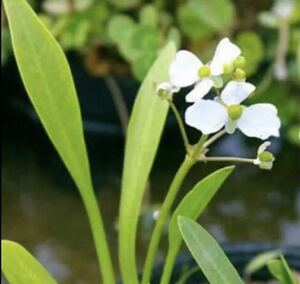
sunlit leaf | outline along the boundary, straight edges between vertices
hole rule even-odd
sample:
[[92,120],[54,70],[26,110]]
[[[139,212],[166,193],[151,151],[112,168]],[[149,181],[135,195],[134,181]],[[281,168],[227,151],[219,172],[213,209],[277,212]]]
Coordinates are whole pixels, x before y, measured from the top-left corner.
[[142,200],[151,168],[155,157],[166,118],[168,110],[168,103],[160,99],[156,94],[156,89],[155,84],[168,80],[168,67],[175,54],[176,50],[174,44],[170,43],[161,51],[160,55],[151,68],[140,88],[133,109],[128,128],[124,162],[122,185],[122,190],[120,207],[119,234],[119,257],[123,279],[124,283],[129,283],[133,284],[137,283],[137,270],[135,260],[136,251],[135,243],[138,220],[141,209]]
[[218,244],[207,231],[194,221],[185,217],[179,216],[178,219],[178,224],[183,238],[189,250],[199,266],[202,271],[208,280],[210,284],[243,284],[243,282],[235,269],[221,248]]
[[17,243],[11,241],[3,240],[1,242],[1,265],[2,271],[6,278],[10,284],[42,284],[55,284],[57,283],[43,266],[30,254],[27,250]]
[[142,25],[144,25],[157,26],[157,25],[159,21],[159,15],[154,5],[149,4],[144,6],[140,9],[139,16],[139,20]]

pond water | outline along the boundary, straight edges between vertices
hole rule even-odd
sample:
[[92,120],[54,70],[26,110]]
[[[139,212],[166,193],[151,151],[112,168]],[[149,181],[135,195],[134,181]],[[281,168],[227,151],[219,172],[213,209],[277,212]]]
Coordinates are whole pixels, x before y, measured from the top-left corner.
[[[2,238],[19,242],[35,255],[57,279],[61,283],[81,284],[86,283],[99,283],[99,275],[94,248],[86,216],[79,196],[67,173],[43,131],[38,127],[32,125],[25,120],[9,117],[4,120],[2,151]],[[214,199],[199,221],[221,242],[268,242],[292,245],[300,245],[300,179],[299,149],[283,142],[278,141],[273,146],[278,158],[272,171],[261,171],[253,166],[245,165],[239,166]],[[117,217],[120,192],[123,146],[123,139],[88,136],[87,141],[96,192],[101,206],[115,263],[117,264]],[[183,157],[184,151],[176,128],[168,131],[164,136],[150,181],[150,192],[146,195],[144,207],[145,207],[138,240],[137,256],[140,267],[143,261],[151,227],[151,213],[161,201],[172,178]],[[216,146],[212,152],[225,155],[235,154],[249,156],[255,155],[259,141],[248,144],[238,135],[233,135]],[[199,180],[220,166],[216,164],[203,164],[195,167],[190,174],[181,192],[181,197]],[[164,239],[159,256],[162,257],[167,244]]]

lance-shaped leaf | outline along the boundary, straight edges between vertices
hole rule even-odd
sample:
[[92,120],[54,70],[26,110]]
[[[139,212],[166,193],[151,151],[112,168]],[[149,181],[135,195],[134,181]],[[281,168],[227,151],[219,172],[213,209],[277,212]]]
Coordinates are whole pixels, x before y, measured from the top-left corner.
[[281,284],[296,284],[300,283],[296,280],[296,277],[290,269],[286,261],[282,255],[281,255],[279,259],[274,259],[270,261],[269,261],[267,265],[270,272],[275,278],[279,280]]
[[23,247],[17,243],[11,241],[3,240],[1,242],[1,260],[2,258],[1,268],[4,275],[10,284],[42,284],[55,284],[57,283],[43,266]]
[[184,197],[175,210],[171,218],[169,226],[169,232],[168,236],[169,242],[169,246],[165,265],[164,266],[163,278],[165,283],[169,282],[169,278],[175,261],[182,242],[182,237],[178,227],[177,219],[179,215],[195,220],[200,216],[211,200],[217,192],[226,179],[232,172],[235,167],[233,166],[229,166],[216,171],[205,178],[196,184],[192,190]]
[[161,52],[157,60],[155,61],[142,84],[135,101],[128,128],[125,152],[120,209],[119,229],[119,259],[124,283],[128,283],[133,284],[137,283],[137,272],[135,258],[135,243],[137,226],[144,192],[151,168],[157,151],[168,110],[168,103],[160,99],[156,94],[156,84],[164,81],[168,81],[168,69],[171,61],[174,57],[176,51],[174,43],[169,43]]
[[194,221],[185,217],[179,216],[178,218],[178,222],[181,233],[186,244],[195,260],[206,277],[210,284],[243,284],[243,282],[235,269],[221,248],[211,235],[207,232],[204,228]]
[[48,135],[68,170],[79,190],[83,199],[90,221],[105,284],[106,283],[114,283],[114,278],[102,221],[97,202],[94,195],[84,138],[80,109],[70,69],[65,56],[62,50],[54,38],[37,17],[34,12],[25,0],[4,0],[4,7],[8,18],[14,52],[19,70],[28,95]]

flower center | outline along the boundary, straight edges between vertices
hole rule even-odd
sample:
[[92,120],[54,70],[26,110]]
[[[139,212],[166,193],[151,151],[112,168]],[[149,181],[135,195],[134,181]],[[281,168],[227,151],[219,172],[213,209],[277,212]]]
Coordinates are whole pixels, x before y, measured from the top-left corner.
[[274,159],[274,157],[272,153],[268,151],[265,151],[259,154],[259,160],[263,162],[272,162]]
[[241,81],[243,81],[246,77],[246,73],[243,69],[239,68],[236,68],[234,72],[233,71],[233,76],[234,80]]
[[206,77],[208,77],[211,73],[210,67],[206,65],[203,65],[203,66],[199,68],[198,73],[198,74],[201,78]]
[[236,120],[240,118],[243,112],[243,110],[242,106],[238,105],[230,105],[227,110],[228,112],[229,117],[233,120]]

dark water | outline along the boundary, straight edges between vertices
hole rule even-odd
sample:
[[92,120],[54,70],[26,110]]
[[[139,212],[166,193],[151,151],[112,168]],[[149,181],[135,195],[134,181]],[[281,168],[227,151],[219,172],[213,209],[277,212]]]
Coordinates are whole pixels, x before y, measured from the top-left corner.
[[[2,151],[2,238],[9,239],[19,242],[32,252],[48,269],[60,283],[99,283],[99,276],[93,244],[86,216],[79,196],[72,182],[42,130],[24,120],[13,117],[6,117],[4,121]],[[300,245],[300,184],[299,177],[300,169],[299,148],[277,141],[273,149],[278,155],[273,171],[260,171],[255,166],[241,165],[229,179],[207,209],[200,221],[219,241],[244,241],[282,243],[292,245]],[[107,228],[115,263],[117,263],[117,236],[116,229],[121,176],[123,145],[122,139],[116,139],[96,137],[87,137],[88,146],[95,186]],[[151,191],[145,200],[145,210],[138,240],[138,259],[141,266],[144,257],[151,224],[152,205],[159,204],[184,154],[180,139],[176,130],[165,133],[151,179]],[[255,155],[259,141],[253,141],[248,146],[238,134],[217,145],[212,151],[218,154],[251,156]],[[196,165],[184,185],[181,195],[188,190],[200,179],[221,165]],[[161,258],[166,245],[165,241],[160,252]]]

